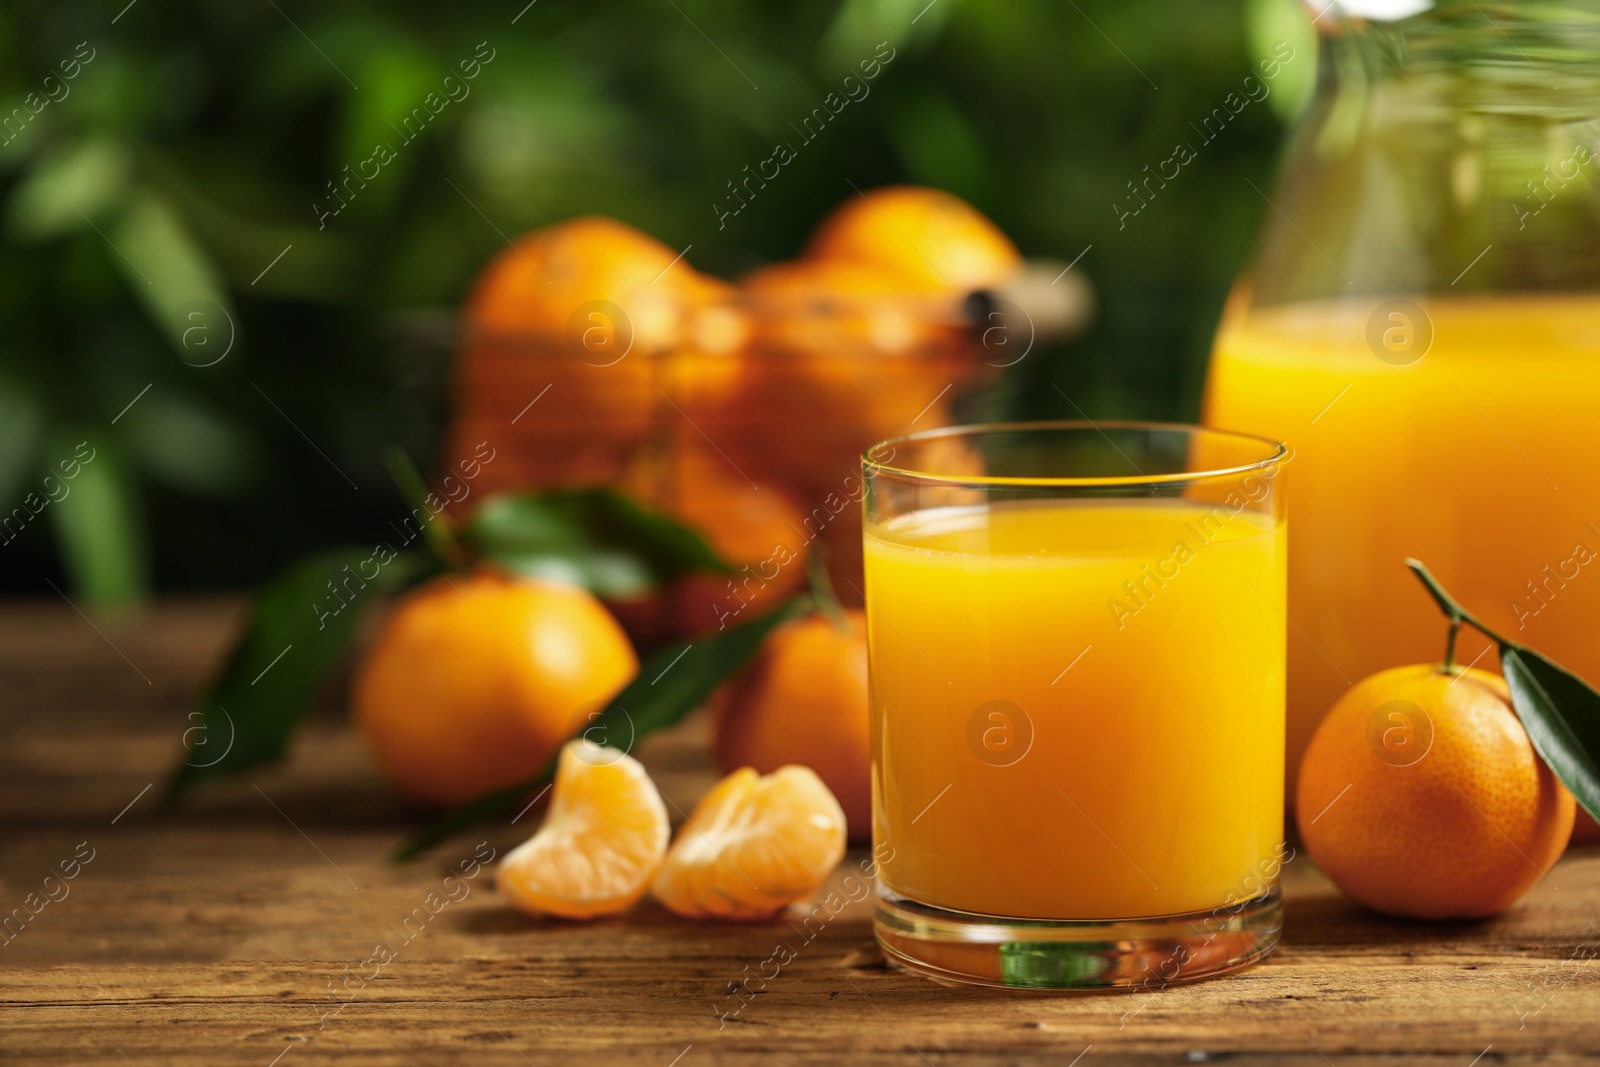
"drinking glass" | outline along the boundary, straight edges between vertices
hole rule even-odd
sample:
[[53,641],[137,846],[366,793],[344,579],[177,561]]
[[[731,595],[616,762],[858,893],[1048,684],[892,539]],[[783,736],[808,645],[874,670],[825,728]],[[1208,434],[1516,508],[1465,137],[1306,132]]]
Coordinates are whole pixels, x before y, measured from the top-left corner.
[[1055,422],[954,427],[889,439],[865,452],[865,587],[870,663],[877,938],[892,962],[938,979],[1001,986],[1068,988],[1160,985],[1229,971],[1267,955],[1279,937],[1283,814],[1286,581],[1283,446],[1269,439],[1194,427],[1141,423]]

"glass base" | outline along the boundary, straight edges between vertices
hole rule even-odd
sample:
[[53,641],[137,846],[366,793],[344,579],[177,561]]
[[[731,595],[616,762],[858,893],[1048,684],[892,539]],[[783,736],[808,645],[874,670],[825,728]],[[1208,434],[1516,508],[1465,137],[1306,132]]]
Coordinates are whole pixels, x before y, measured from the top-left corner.
[[1275,885],[1268,893],[1241,904],[1187,914],[1134,919],[1079,921],[1026,920],[944,910],[889,895],[878,898],[874,923],[876,939],[892,964],[945,983],[1040,989],[1158,988],[1227,973],[1247,966],[1267,956],[1278,943],[1281,929],[1281,894]]

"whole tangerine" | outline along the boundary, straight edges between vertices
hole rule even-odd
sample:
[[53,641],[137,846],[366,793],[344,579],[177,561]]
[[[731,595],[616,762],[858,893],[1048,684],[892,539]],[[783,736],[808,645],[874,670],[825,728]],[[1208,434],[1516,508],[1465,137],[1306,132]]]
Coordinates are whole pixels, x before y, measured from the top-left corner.
[[[521,488],[616,478],[632,452],[648,441],[664,403],[657,382],[659,358],[695,330],[694,307],[723,299],[727,286],[695,272],[673,249],[618,220],[583,216],[524,234],[495,257],[481,272],[464,303],[462,341],[456,364],[456,422],[465,428],[450,437],[471,444],[485,435],[507,452],[507,460],[489,474],[495,484]],[[728,362],[710,365],[723,374]]]
[[[683,303],[713,284],[684,263],[673,249],[623,222],[600,216],[582,216],[526,233],[496,256],[477,278],[463,310],[469,328],[488,333],[544,332],[565,337],[579,308],[595,302],[611,302],[625,311],[635,344],[654,349],[676,341],[683,317]],[[596,334],[587,341],[594,362],[605,362],[599,349],[610,341]],[[586,329],[603,322],[581,317],[579,325]]]
[[484,569],[469,574],[440,576],[402,597],[390,612],[358,670],[352,695],[355,718],[383,772],[401,792],[430,805],[453,805],[530,778],[545,767],[566,739],[582,730],[589,718],[637,673],[637,657],[619,625],[592,594],[576,586],[520,578]]
[[1014,278],[1023,266],[1022,257],[1010,239],[986,217],[962,199],[942,190],[913,186],[895,186],[873,190],[847,200],[819,225],[805,251],[808,258],[858,261],[883,265],[930,285],[966,290],[1002,286]]
[[1358,682],[1334,706],[1316,730],[1301,764],[1295,804],[1300,834],[1314,862],[1348,895],[1372,909],[1394,915],[1435,920],[1486,917],[1512,905],[1550,869],[1564,850],[1574,822],[1575,800],[1540,758],[1511,705],[1504,679],[1483,670],[1448,670],[1434,663],[1388,669]]

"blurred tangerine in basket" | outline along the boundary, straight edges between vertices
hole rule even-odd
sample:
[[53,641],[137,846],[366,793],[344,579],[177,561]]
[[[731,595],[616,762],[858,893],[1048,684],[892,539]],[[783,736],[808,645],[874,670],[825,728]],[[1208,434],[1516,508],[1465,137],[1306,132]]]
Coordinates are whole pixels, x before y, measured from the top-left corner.
[[826,260],[779,263],[748,275],[740,285],[749,302],[751,355],[738,405],[706,431],[714,436],[721,429],[758,473],[793,487],[805,497],[817,497],[835,489],[856,470],[859,451],[873,441],[912,429],[920,414],[937,426],[952,396],[968,384],[979,369],[960,296],[889,267],[863,262]]
[[713,717],[717,763],[727,772],[746,765],[765,775],[791,763],[811,768],[833,793],[845,813],[851,839],[860,842],[871,840],[870,740],[867,646],[863,611],[851,609],[836,614],[813,613],[779,627],[768,639],[754,661],[715,693],[710,704]]
[[465,303],[457,371],[457,416],[452,448],[484,440],[508,446],[506,461],[491,468],[488,489],[609,480],[620,474],[631,451],[650,438],[661,400],[655,362],[696,332],[708,333],[693,309],[727,300],[727,285],[696,273],[673,249],[614,219],[584,216],[525,234],[494,258],[480,275]]
[[665,405],[664,418],[678,427],[699,413],[719,411],[738,400],[745,366],[743,356],[751,334],[750,314],[737,288],[723,280],[700,276],[688,292],[679,341],[660,364],[661,398]]
[[619,625],[594,596],[579,587],[510,576],[490,569],[442,576],[398,598],[357,670],[352,697],[354,717],[385,776],[404,793],[427,804],[449,806],[530,778],[543,769],[566,739],[583,727],[589,713],[607,703],[638,671],[637,657]]
[[998,227],[964,200],[941,190],[912,186],[893,186],[873,190],[847,200],[818,226],[806,248],[806,259],[870,263],[895,270],[913,282],[932,287],[966,290],[998,288],[1013,280],[1023,268],[1023,259],[1013,243]]

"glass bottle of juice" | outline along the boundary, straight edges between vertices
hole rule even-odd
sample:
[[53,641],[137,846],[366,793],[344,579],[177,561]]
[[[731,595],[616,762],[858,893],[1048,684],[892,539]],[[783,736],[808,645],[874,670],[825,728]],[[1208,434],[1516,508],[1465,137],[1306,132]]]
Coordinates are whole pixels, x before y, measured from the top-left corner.
[[1282,172],[1266,195],[1255,259],[1231,297],[1215,344],[1204,406],[1208,424],[1286,440],[1295,533],[1289,548],[1288,763],[1291,778],[1318,719],[1351,683],[1380,668],[1438,658],[1442,639],[1437,612],[1402,564],[1418,556],[1487,623],[1589,677],[1600,677],[1600,0],[1540,2],[1336,0],[1315,19],[1321,39],[1318,94],[1291,141]]

